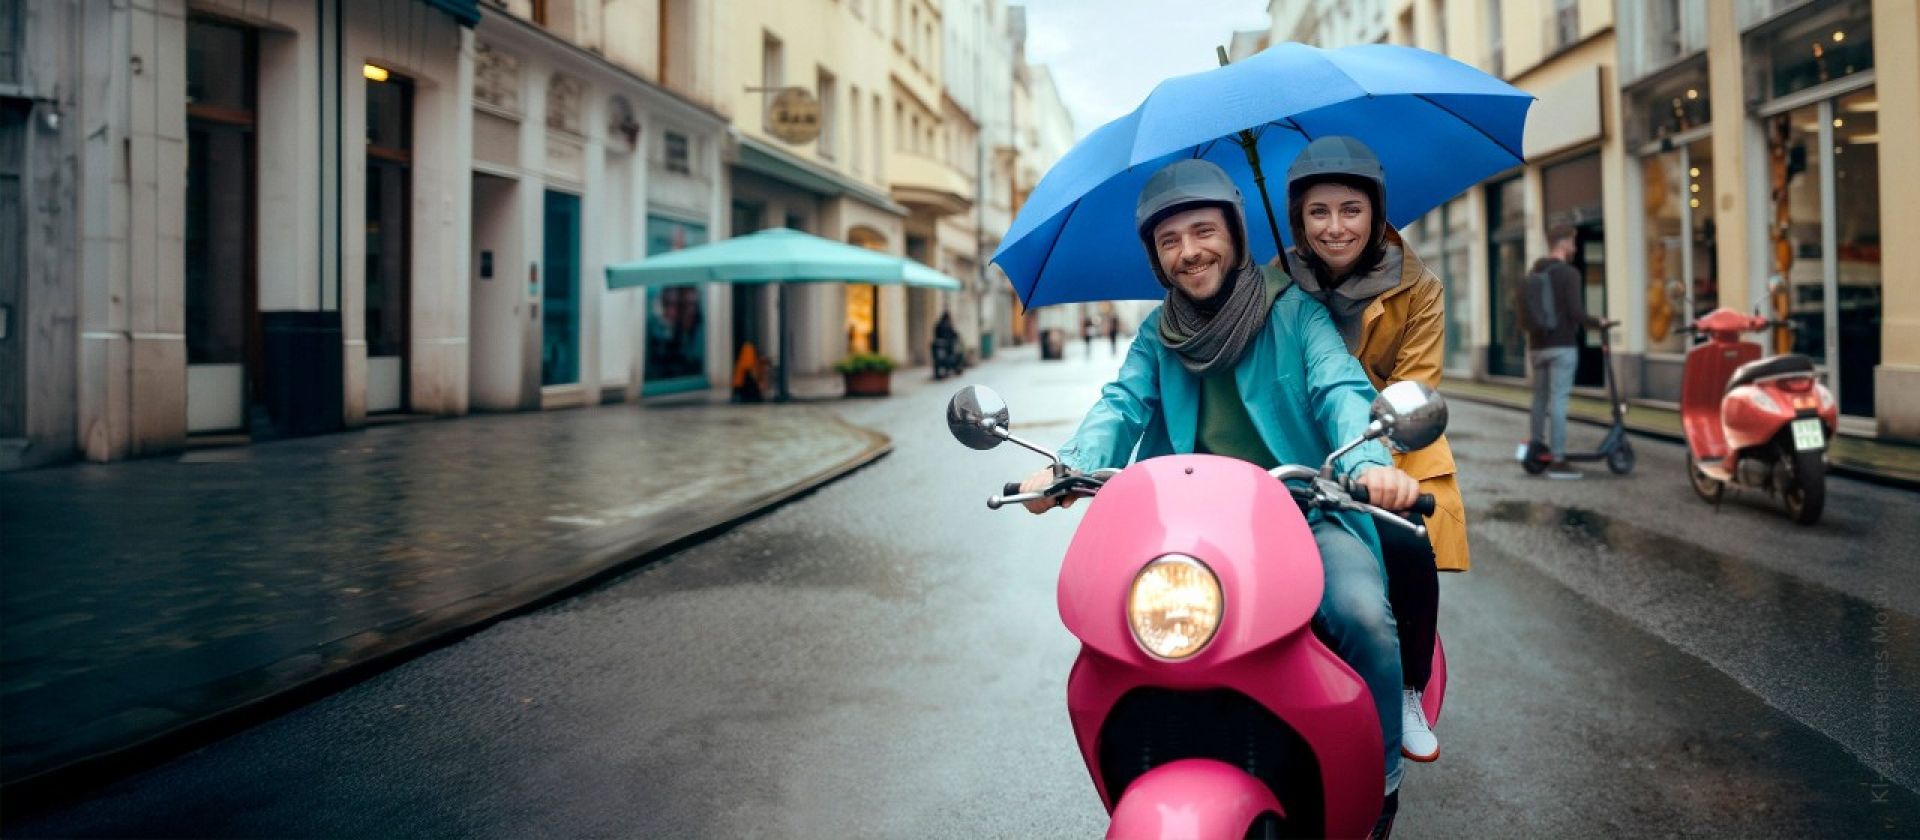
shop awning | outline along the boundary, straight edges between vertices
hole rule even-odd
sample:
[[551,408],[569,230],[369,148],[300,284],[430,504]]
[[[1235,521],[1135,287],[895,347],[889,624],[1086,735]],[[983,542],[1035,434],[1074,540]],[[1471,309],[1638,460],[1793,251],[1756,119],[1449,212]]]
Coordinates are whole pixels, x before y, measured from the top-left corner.
[[642,261],[606,266],[608,289],[721,282],[739,284],[780,283],[865,283],[879,285],[901,285],[956,291],[962,288],[960,281],[911,259],[831,240],[786,228],[775,228],[650,257]]

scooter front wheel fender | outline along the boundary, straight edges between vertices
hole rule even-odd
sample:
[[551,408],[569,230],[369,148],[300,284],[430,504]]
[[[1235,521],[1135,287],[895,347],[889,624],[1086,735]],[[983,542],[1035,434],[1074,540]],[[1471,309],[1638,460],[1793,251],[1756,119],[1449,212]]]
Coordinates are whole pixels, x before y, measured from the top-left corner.
[[1266,813],[1284,816],[1284,811],[1271,791],[1261,781],[1235,767],[1212,759],[1182,759],[1154,768],[1129,785],[1114,809],[1107,840],[1214,840],[1221,837],[1242,840],[1256,820]]

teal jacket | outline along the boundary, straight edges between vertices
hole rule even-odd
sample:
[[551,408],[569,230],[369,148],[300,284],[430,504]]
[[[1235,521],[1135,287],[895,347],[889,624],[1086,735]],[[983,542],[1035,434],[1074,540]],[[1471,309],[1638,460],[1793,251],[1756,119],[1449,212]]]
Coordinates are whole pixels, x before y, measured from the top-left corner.
[[[1262,440],[1281,463],[1318,467],[1335,448],[1365,433],[1375,391],[1359,362],[1351,355],[1325,307],[1291,285],[1273,303],[1265,330],[1257,334],[1234,370],[1236,383]],[[1083,473],[1162,455],[1195,452],[1202,384],[1159,339],[1160,310],[1154,310],[1140,326],[1116,379],[1102,388],[1101,398],[1058,453],[1065,464]],[[1337,473],[1350,477],[1369,467],[1393,465],[1386,447],[1371,440],[1336,461]],[[1370,544],[1376,543],[1370,518],[1344,512],[1338,517],[1348,529]]]

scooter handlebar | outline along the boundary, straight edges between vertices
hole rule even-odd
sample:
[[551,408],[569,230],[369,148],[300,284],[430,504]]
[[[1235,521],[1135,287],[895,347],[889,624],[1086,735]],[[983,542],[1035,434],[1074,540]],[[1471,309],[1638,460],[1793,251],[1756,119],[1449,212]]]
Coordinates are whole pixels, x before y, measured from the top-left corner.
[[[1423,516],[1431,516],[1436,510],[1436,501],[1434,495],[1429,493],[1421,493],[1417,498],[1413,506],[1408,511]],[[1349,494],[1356,503],[1370,504],[1368,491],[1365,485],[1353,484],[1348,489]]]

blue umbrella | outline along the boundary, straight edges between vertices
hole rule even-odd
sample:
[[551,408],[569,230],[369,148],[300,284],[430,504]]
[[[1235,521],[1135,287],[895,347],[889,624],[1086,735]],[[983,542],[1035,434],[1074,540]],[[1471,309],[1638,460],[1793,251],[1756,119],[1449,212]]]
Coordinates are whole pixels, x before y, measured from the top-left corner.
[[1532,95],[1458,61],[1417,48],[1374,44],[1330,50],[1286,42],[1232,65],[1162,81],[1134,111],[1092,131],[1047,172],[1019,212],[994,257],[1025,306],[1121,299],[1160,299],[1163,295],[1134,227],[1134,209],[1140,189],[1153,173],[1178,159],[1199,158],[1215,162],[1236,179],[1246,200],[1249,247],[1256,261],[1269,261],[1290,238],[1284,216],[1285,186],[1281,177],[1267,183],[1260,166],[1281,174],[1311,139],[1344,134],[1364,141],[1380,158],[1386,175],[1386,218],[1396,226],[1407,224],[1489,176],[1524,163],[1521,138]]

